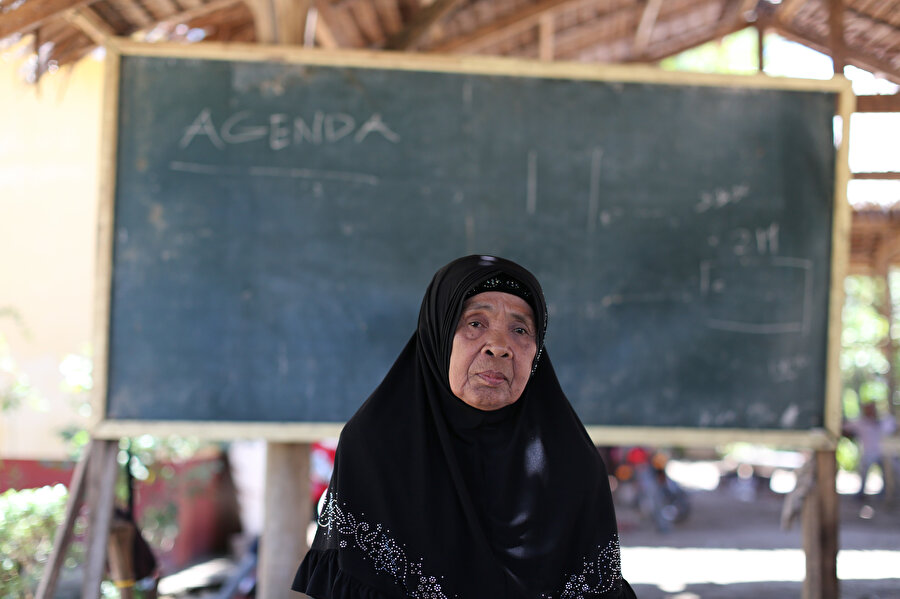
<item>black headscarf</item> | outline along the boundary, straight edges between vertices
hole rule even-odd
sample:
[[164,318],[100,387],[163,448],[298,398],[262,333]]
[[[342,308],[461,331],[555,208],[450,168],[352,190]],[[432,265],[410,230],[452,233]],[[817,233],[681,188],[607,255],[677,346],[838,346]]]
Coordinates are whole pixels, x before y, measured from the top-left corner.
[[[531,273],[511,261],[489,256],[469,256],[451,262],[436,273],[425,294],[416,331],[381,384],[342,429],[334,472],[313,544],[298,571],[292,588],[318,599],[381,599],[407,597],[418,599],[479,599],[484,598],[587,599],[633,597],[621,577],[618,539],[614,511],[604,464],[560,387],[543,344],[548,312],[540,285]],[[452,343],[465,298],[481,290],[501,290],[523,297],[534,310],[537,350],[531,377],[518,401],[497,411],[481,411],[464,403],[449,391],[449,366]]]

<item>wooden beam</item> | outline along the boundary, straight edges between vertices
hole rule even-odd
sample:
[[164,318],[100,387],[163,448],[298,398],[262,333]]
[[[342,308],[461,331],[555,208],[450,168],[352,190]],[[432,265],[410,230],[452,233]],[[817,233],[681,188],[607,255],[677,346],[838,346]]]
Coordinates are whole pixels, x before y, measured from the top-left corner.
[[757,58],[758,72],[763,73],[765,68],[764,53],[764,47],[765,27],[762,23],[758,22],[756,27],[757,39]]
[[583,4],[587,0],[544,0],[535,4],[530,5],[498,19],[469,33],[430,47],[429,51],[437,53],[466,52],[474,52],[515,34],[536,26],[542,14],[570,5]]
[[726,31],[731,31],[737,22],[739,22],[745,25],[747,24],[743,11],[743,0],[725,0],[721,9],[716,30],[716,38],[724,37]]
[[259,582],[257,594],[258,599],[283,599],[292,595],[288,590],[298,565],[307,551],[306,535],[312,514],[309,487],[310,443],[269,443],[267,447],[265,478],[263,540],[259,548],[258,578]]
[[844,5],[843,0],[829,0],[829,46],[834,68],[835,74],[842,74],[845,63],[844,16]]
[[539,50],[538,54],[541,61],[552,61],[554,58],[555,27],[554,20],[554,16],[550,11],[541,15],[539,23]]
[[[316,7],[312,7],[307,19],[315,19],[315,41],[323,48],[330,49],[334,49],[338,47],[338,43],[328,23],[323,19],[321,14]],[[313,17],[313,11],[315,11],[315,17]]]
[[646,0],[646,1],[636,33],[632,49],[632,56],[636,58],[643,56],[649,44],[659,13],[662,4],[662,0]]
[[0,8],[0,39],[16,33],[26,34],[40,26],[49,19],[60,16],[63,11],[81,7],[90,4],[93,0],[50,0],[36,1],[35,0],[19,3],[13,2],[4,7]]
[[185,23],[202,16],[231,6],[240,3],[244,3],[244,0],[213,0],[207,3],[175,13],[161,20],[160,23]]
[[838,497],[835,486],[836,470],[836,459],[834,450],[817,450],[810,459],[815,460],[815,480],[813,489],[806,497],[803,507],[803,539],[806,558],[806,576],[803,589],[803,599],[839,599],[839,584],[836,569],[838,546]]
[[894,94],[890,95],[867,95],[857,96],[857,105],[856,112],[873,112],[877,113],[884,112],[900,112],[900,94]]
[[269,0],[274,8],[274,13],[276,36],[275,43],[291,45],[303,45],[306,27],[306,20],[312,0]]
[[780,21],[786,23],[790,23],[799,10],[806,2],[806,0],[782,0],[782,2],[777,6],[775,18]]
[[254,23],[254,27],[257,43],[272,44],[276,43],[277,37],[274,8],[271,0],[246,0],[246,4],[253,15]]
[[435,23],[444,17],[459,4],[461,0],[437,0],[416,12],[411,21],[405,28],[389,37],[384,44],[384,49],[397,50],[404,50],[415,46]]
[[856,172],[851,174],[852,178],[858,180],[900,180],[900,172]]
[[337,46],[344,47],[362,47],[364,43],[355,26],[348,18],[345,13],[345,8],[337,8],[333,7],[329,0],[314,0],[314,6],[316,7],[320,21],[332,34]]
[[87,35],[94,42],[100,46],[106,46],[110,38],[114,37],[116,33],[108,23],[101,18],[90,7],[81,7],[83,8],[71,9],[64,13],[64,17],[67,21]]

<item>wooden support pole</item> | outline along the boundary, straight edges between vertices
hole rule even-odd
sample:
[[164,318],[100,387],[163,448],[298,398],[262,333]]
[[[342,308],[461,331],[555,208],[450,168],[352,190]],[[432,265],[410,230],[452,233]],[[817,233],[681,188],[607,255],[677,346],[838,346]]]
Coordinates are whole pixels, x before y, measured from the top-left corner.
[[74,471],[68,491],[68,497],[64,517],[58,528],[54,538],[54,544],[34,599],[52,599],[55,595],[58,577],[68,549],[73,537],[75,522],[84,499],[88,466],[96,441],[91,441],[85,448],[83,454]]
[[543,61],[553,61],[555,52],[554,48],[555,36],[554,14],[549,11],[541,15],[539,23],[539,59]]
[[813,488],[806,497],[803,508],[803,538],[806,557],[806,576],[803,588],[802,599],[839,599],[839,584],[836,568],[838,545],[838,497],[835,486],[836,470],[835,450],[816,450],[812,458],[815,462],[815,467]]
[[844,4],[843,0],[829,0],[829,45],[834,67],[834,73],[838,75],[842,74],[845,65],[846,57],[844,34]]
[[290,588],[295,572],[307,550],[306,534],[312,515],[309,478],[310,448],[309,443],[267,443],[267,450],[264,507],[265,512],[263,530],[259,548],[258,599],[283,599],[289,596]]
[[765,28],[763,24],[758,24],[756,28],[757,36],[757,54],[758,72],[763,73],[765,68],[764,55],[764,48]]
[[95,599],[101,596],[100,589],[105,567],[108,540],[113,512],[116,476],[118,471],[117,455],[118,451],[118,441],[95,441],[95,449],[92,453],[89,475],[88,502],[90,509],[87,552],[82,589],[82,599]]

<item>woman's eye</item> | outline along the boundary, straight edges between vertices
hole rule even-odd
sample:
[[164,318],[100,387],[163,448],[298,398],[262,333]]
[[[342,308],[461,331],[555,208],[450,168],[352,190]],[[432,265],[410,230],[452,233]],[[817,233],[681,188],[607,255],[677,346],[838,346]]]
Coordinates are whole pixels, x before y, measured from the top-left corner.
[[473,321],[469,323],[469,327],[470,326],[474,328],[478,328],[482,326],[480,322],[477,321]]
[[516,327],[514,330],[515,333],[521,335],[527,335],[528,333],[527,329],[526,329],[522,327]]

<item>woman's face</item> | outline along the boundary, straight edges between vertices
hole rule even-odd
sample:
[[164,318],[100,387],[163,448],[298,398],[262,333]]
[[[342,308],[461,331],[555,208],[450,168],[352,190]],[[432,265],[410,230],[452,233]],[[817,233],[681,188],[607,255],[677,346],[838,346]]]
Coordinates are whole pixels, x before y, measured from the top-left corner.
[[488,411],[495,410],[511,404],[519,399],[530,377],[533,360],[537,350],[533,310],[525,300],[517,296],[501,292],[484,292],[467,299],[453,339],[449,371],[449,384],[454,395],[472,407]]

